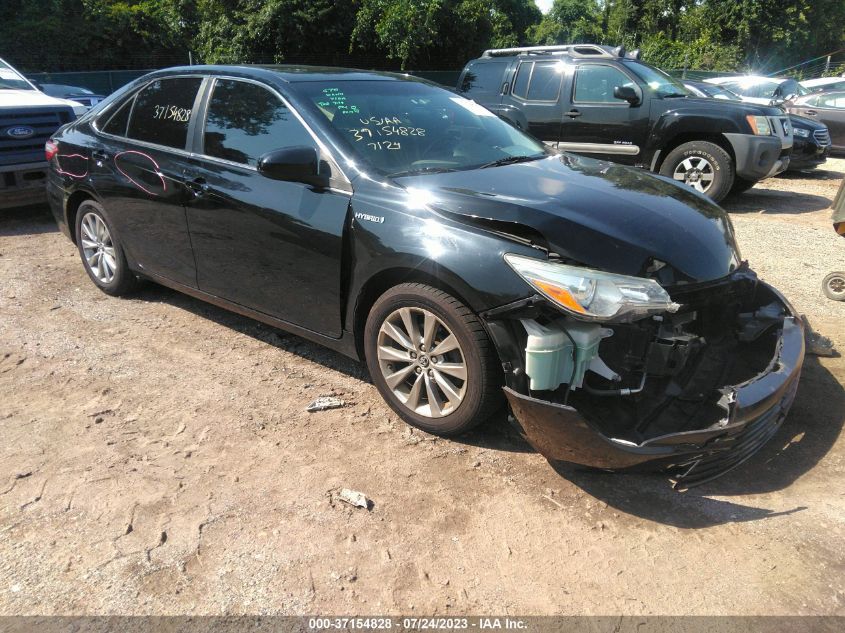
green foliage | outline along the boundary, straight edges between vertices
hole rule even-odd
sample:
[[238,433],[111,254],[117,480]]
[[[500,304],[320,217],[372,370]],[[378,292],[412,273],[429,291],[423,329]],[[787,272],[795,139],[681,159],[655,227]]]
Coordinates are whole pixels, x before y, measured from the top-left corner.
[[[197,60],[209,63],[289,62],[386,68],[457,69],[486,48],[518,45],[593,42],[641,48],[644,59],[664,68],[775,72],[820,55],[823,59],[790,71],[796,74],[819,75],[824,69],[824,55],[845,47],[845,0],[555,0],[549,15],[542,16],[532,0],[1,0],[0,5],[0,54],[25,70],[71,70],[156,67],[187,63],[189,50]],[[842,64],[844,53],[832,59],[832,69]]]
[[484,48],[514,46],[525,42],[527,29],[541,18],[541,14],[532,0],[362,0],[351,39],[351,50],[385,54],[404,69],[412,66],[432,69],[455,68],[457,59],[465,60],[477,56]]

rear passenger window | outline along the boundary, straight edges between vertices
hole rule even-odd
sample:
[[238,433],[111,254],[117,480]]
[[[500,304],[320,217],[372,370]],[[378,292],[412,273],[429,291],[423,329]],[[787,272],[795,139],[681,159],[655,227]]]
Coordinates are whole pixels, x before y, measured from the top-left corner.
[[496,94],[500,94],[502,86],[504,82],[504,74],[510,62],[486,62],[473,64],[466,71],[459,87],[459,92],[477,94],[481,93]]
[[268,152],[280,148],[305,145],[314,146],[315,142],[306,129],[277,96],[264,87],[248,82],[221,79],[216,81],[209,104],[204,134],[204,153],[209,156],[255,166],[259,157]]
[[612,66],[590,64],[577,67],[573,101],[585,103],[628,103],[613,96],[614,88],[625,86],[635,87],[634,84],[627,75]]
[[523,98],[527,98],[528,87],[532,69],[533,69],[533,62],[529,62],[527,63],[521,63],[513,84],[512,93],[514,95]]
[[125,136],[130,113],[134,99],[130,99],[118,108],[118,109],[105,123],[101,129],[106,133],[118,136]]
[[177,78],[157,80],[142,90],[136,98],[129,123],[127,136],[133,139],[180,149],[184,149],[186,145],[188,126],[194,102],[203,78]]
[[557,101],[559,95],[561,83],[565,66],[562,62],[555,61],[553,62],[535,62],[528,87],[527,94],[527,99],[534,101]]

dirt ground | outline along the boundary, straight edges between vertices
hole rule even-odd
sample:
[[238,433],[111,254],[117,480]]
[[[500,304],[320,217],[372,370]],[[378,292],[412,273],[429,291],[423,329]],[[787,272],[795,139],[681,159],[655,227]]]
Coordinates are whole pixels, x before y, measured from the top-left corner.
[[[516,437],[503,419],[493,420],[468,437],[446,442],[404,426],[382,402],[362,367],[318,346],[151,284],[130,299],[107,298],[87,280],[73,246],[57,231],[46,208],[1,212],[0,225],[0,614],[704,614],[845,614],[845,391],[845,360],[808,357],[797,399],[785,427],[759,454],[729,476],[684,494],[675,493],[661,476],[604,474],[552,467]],[[823,170],[771,180],[728,202],[745,258],[786,293],[820,331],[845,350],[845,304],[828,301],[819,292],[822,276],[845,267],[845,242],[830,230],[828,207],[845,172],[845,160],[831,160]],[[345,408],[310,414],[304,408],[320,394],[337,394],[349,403]],[[335,500],[341,487],[362,491],[374,502],[369,512]]]

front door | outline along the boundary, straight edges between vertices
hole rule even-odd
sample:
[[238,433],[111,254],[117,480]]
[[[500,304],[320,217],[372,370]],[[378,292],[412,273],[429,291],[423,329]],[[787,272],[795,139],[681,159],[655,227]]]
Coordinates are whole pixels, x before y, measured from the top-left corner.
[[196,288],[196,271],[188,230],[184,204],[188,194],[183,182],[183,174],[188,158],[186,147],[189,127],[203,77],[176,77],[154,81],[119,106],[114,115],[101,124],[97,147],[91,147],[91,180],[122,243],[132,264],[152,276],[162,277]]
[[624,72],[613,65],[597,62],[582,62],[576,67],[571,88],[566,95],[568,103],[564,105],[562,123],[560,148],[628,164],[640,162],[639,157],[646,142],[649,128],[649,111],[648,94],[643,94],[641,103],[633,106],[626,101],[614,97],[614,87],[629,86],[639,90],[636,82]]
[[272,180],[257,173],[257,159],[266,152],[286,147],[305,146],[317,147],[316,141],[287,104],[274,92],[262,84],[236,79],[218,78],[214,81],[205,114],[205,123],[193,163],[184,175],[196,194],[187,206],[190,232],[197,263],[198,287],[203,291],[322,334],[337,337],[341,336],[341,311],[340,296],[342,240],[351,193],[334,189],[318,189],[306,184]]

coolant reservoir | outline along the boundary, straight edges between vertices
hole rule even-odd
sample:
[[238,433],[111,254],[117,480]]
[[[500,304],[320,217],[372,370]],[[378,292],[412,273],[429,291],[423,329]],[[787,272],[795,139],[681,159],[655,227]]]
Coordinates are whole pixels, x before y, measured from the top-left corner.
[[[598,324],[559,320],[544,326],[531,319],[522,319],[522,323],[527,332],[526,355],[526,373],[530,379],[529,386],[530,390],[554,390],[563,383],[571,383],[571,388],[579,388],[583,381],[584,375],[591,362],[598,354],[598,349],[601,339],[612,335],[612,330],[603,328]],[[575,352],[573,356],[573,345],[566,333],[568,332],[575,344]]]

